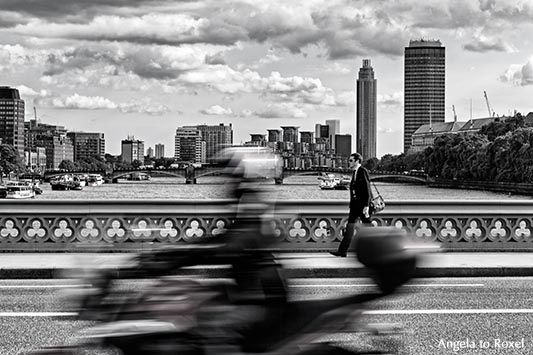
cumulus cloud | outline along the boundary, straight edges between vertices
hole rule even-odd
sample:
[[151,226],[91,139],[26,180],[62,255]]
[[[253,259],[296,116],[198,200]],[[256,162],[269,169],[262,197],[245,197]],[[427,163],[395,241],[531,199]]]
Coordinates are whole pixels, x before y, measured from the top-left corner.
[[281,103],[279,104],[273,104],[267,105],[264,109],[254,112],[255,115],[261,118],[306,118],[307,114],[298,106],[290,103]]
[[143,100],[134,101],[127,103],[122,103],[118,105],[119,112],[128,113],[136,113],[147,114],[153,116],[162,115],[171,111],[166,105],[153,103],[150,99],[141,99]]
[[75,93],[75,94],[62,98],[56,97],[40,99],[36,99],[35,101],[38,105],[46,107],[65,109],[82,109],[86,110],[109,109],[115,109],[118,107],[117,104],[106,98],[99,96],[85,96]]
[[344,65],[340,64],[337,62],[331,62],[333,63],[329,63],[324,66],[324,71],[327,73],[331,73],[345,75],[352,73],[351,69]]
[[220,47],[198,45],[194,46],[186,45],[178,47],[166,46],[137,46],[112,43],[114,44],[99,44],[75,48],[69,48],[48,55],[44,75],[50,76],[77,69],[85,69],[93,66],[104,67],[111,73],[115,73],[119,71],[133,73],[143,78],[154,79],[175,79],[185,71],[199,68],[205,65],[206,57],[220,55]]
[[389,127],[383,127],[378,125],[377,129],[378,133],[391,134],[396,133],[401,134],[402,132],[395,130]]
[[18,44],[13,45],[8,44],[4,45],[0,45],[0,70],[9,70],[14,71],[18,70],[23,69],[29,65],[32,66],[45,60],[46,56],[45,52],[41,50],[37,50],[29,49],[25,47]]
[[509,44],[505,43],[501,38],[487,37],[483,36],[479,36],[472,39],[472,41],[463,45],[463,48],[468,51],[479,52],[497,51],[498,52],[513,52],[514,48]]
[[233,111],[229,108],[225,108],[219,105],[212,105],[212,106],[206,109],[200,110],[199,112],[206,115],[219,115],[226,116],[233,115]]
[[15,87],[17,88],[21,96],[24,97],[28,96],[33,97],[47,97],[51,95],[47,90],[42,89],[38,91],[35,90],[25,85],[16,85]]
[[377,96],[378,105],[383,108],[399,108],[403,106],[403,92],[394,92],[396,93],[388,94],[381,94]]
[[514,64],[509,67],[504,74],[499,77],[501,81],[510,83],[519,86],[524,86],[533,85],[533,57],[530,57],[526,63],[522,64]]
[[104,109],[117,110],[124,113],[139,113],[151,115],[161,115],[170,111],[170,109],[165,105],[153,103],[150,99],[146,98],[125,103],[116,103],[106,98],[99,96],[86,96],[75,93],[75,94],[65,97],[56,97],[47,95],[46,97],[39,97],[34,100],[36,105],[49,108],[66,109],[95,110],[100,110]]

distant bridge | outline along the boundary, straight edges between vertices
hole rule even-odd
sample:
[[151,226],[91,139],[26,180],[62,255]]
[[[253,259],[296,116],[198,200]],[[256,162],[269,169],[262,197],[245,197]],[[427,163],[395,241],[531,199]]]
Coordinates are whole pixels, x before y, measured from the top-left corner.
[[[69,171],[49,170],[44,173],[44,179],[48,180],[53,177],[68,174],[100,174],[109,182],[116,182],[120,178],[126,177],[138,173],[144,173],[150,175],[163,175],[184,178],[187,184],[195,184],[198,178],[209,176],[216,176],[222,174],[223,170],[223,166],[212,165],[195,168],[191,165],[187,167],[173,168],[148,168],[146,167],[134,169],[116,169],[85,171]],[[305,169],[297,168],[284,168],[279,176],[273,178],[277,184],[282,184],[284,179],[294,176],[319,176],[324,174],[349,175],[353,174],[351,169],[317,167]],[[370,177],[372,181],[408,181],[422,183],[426,183],[428,175],[420,173],[400,173],[381,171],[370,171]]]

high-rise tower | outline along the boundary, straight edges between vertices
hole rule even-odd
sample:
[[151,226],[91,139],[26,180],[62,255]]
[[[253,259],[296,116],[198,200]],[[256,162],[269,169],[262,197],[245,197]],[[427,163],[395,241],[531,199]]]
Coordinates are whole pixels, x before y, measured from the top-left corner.
[[356,148],[357,152],[361,153],[365,160],[376,157],[377,137],[377,85],[370,59],[364,59],[358,75],[356,93],[357,97],[356,104]]
[[445,49],[439,40],[422,40],[411,40],[408,47],[405,48],[404,99],[404,152],[408,151],[412,143],[412,135],[421,125],[435,123],[444,122],[445,116]]
[[24,129],[25,107],[24,101],[20,97],[19,91],[16,89],[4,86],[0,86],[0,140],[2,144],[7,144],[13,146],[18,152],[20,158],[24,158]]

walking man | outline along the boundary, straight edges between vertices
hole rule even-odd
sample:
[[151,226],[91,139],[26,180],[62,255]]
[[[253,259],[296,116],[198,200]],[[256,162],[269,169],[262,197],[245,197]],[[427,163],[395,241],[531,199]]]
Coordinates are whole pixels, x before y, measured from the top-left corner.
[[349,188],[350,194],[349,214],[346,231],[344,237],[339,246],[338,250],[330,252],[332,255],[340,257],[346,257],[354,233],[356,220],[359,218],[363,224],[371,224],[369,212],[369,206],[371,198],[370,180],[368,171],[362,165],[363,158],[361,154],[357,153],[352,153],[349,158],[349,168],[353,170],[353,173]]

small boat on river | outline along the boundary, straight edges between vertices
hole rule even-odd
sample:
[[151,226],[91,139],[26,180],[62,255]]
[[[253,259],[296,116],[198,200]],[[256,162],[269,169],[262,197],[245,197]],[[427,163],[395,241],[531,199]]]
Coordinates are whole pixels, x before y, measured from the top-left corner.
[[7,194],[5,198],[10,199],[22,199],[33,198],[35,197],[35,193],[32,187],[26,184],[20,183],[7,183],[6,186]]
[[334,174],[330,173],[328,174],[324,174],[317,178],[320,180],[319,187],[323,190],[345,190],[349,188],[350,182],[350,178],[344,175],[340,177]]
[[87,178],[87,186],[98,186],[103,184],[104,182],[102,175],[98,174],[89,174]]
[[70,174],[66,174],[58,177],[55,177],[50,180],[51,190],[60,190],[62,191],[67,190],[81,190],[82,188],[79,178]]

